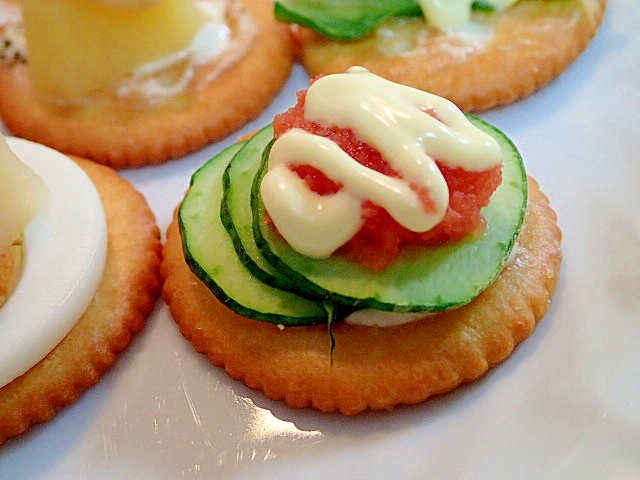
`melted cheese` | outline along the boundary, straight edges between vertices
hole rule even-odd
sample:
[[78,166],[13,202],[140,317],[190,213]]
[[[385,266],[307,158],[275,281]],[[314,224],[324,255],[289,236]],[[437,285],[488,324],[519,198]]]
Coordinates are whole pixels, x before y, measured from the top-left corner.
[[24,235],[25,261],[21,278],[14,291],[0,311],[0,388],[28,370],[48,354],[73,327],[89,305],[101,278],[106,258],[107,238],[105,217],[101,201],[92,182],[80,168],[65,156],[44,146],[16,138],[8,138],[8,144],[20,159],[43,178],[51,194],[49,200],[27,226]]

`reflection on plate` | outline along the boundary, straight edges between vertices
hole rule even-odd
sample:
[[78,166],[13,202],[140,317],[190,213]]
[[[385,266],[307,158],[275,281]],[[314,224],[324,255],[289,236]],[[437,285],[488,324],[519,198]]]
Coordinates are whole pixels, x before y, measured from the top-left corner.
[[[640,12],[634,0],[611,2],[604,25],[586,53],[557,80],[533,96],[514,105],[482,115],[512,138],[523,154],[529,172],[538,179],[550,197],[563,230],[564,265],[551,309],[532,336],[504,363],[480,381],[421,405],[351,418],[289,409],[229,379],[223,371],[213,367],[182,338],[162,301],[144,331],[100,384],[51,422],[5,444],[0,451],[0,478],[35,478],[39,479],[100,478],[350,479],[472,479],[640,479],[640,214],[640,135],[636,134],[640,120]],[[267,112],[236,135],[184,159],[161,166],[123,172],[148,198],[164,230],[196,167],[242,134],[269,122],[273,114],[293,104],[296,91],[306,86],[306,75],[297,67],[287,86]]]

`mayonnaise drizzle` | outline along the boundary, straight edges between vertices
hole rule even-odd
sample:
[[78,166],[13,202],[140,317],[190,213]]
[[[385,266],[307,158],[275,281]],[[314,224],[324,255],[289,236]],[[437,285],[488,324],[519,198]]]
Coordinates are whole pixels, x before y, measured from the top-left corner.
[[[437,225],[445,215],[449,199],[447,184],[436,164],[435,159],[450,167],[461,167],[468,171],[482,171],[501,164],[501,149],[493,138],[471,124],[462,112],[449,101],[429,93],[385,80],[360,67],[354,67],[346,73],[325,76],[315,81],[306,92],[305,117],[323,125],[351,129],[362,140],[377,149],[402,178],[389,177],[363,166],[344,152],[331,140],[296,129],[288,130],[274,142],[269,159],[269,169],[261,184],[261,194],[266,209],[279,232],[294,250],[313,258],[326,258],[353,236],[362,224],[361,205],[364,200],[370,200],[386,209],[393,218],[407,229],[417,232],[425,232]],[[293,164],[312,165],[343,187],[335,195],[317,195],[288,167]],[[434,209],[426,209],[410,185],[418,185],[428,190]]]

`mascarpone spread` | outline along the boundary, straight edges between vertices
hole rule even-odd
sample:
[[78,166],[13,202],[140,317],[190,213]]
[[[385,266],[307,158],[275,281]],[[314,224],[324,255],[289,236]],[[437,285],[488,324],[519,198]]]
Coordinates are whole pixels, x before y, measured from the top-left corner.
[[8,138],[8,144],[15,154],[44,180],[50,192],[50,198],[24,230],[24,265],[20,279],[14,291],[0,310],[0,388],[26,372],[48,354],[74,326],[90,304],[101,278],[106,260],[107,244],[106,221],[102,204],[94,185],[81,168],[62,154],[44,146],[17,138]]

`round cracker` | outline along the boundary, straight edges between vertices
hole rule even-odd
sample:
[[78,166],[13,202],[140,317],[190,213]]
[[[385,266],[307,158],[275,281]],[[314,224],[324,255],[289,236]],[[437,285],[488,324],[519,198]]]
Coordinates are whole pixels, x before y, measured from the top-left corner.
[[606,6],[606,0],[573,0],[560,2],[545,0],[521,0],[518,4],[500,13],[476,15],[478,22],[492,32],[491,41],[483,45],[462,42],[458,37],[445,34],[427,26],[420,18],[391,21],[404,26],[398,28],[396,37],[402,36],[404,44],[410,46],[400,54],[385,52],[393,42],[384,35],[372,35],[357,41],[337,41],[326,38],[305,28],[294,26],[292,30],[297,41],[297,54],[309,73],[315,75],[342,72],[354,65],[360,65],[375,73],[392,81],[412,86],[448,98],[464,111],[479,111],[511,103],[534,92],[561,74],[586,48],[601,24]]
[[560,243],[561,235],[554,212],[535,181],[530,179],[528,209],[518,241],[517,254],[493,284],[471,303],[458,309],[430,316],[420,321],[388,328],[354,326],[339,322],[333,328],[336,344],[331,363],[327,327],[293,327],[282,330],[275,325],[245,318],[227,309],[190,271],[184,260],[178,228],[175,221],[170,225],[161,272],[164,279],[163,295],[183,335],[191,341],[197,351],[207,355],[213,364],[223,367],[231,377],[263,392],[269,398],[282,401],[294,408],[310,407],[325,412],[338,411],[349,416],[367,410],[386,410],[400,404],[415,404],[435,395],[450,391],[463,383],[477,379],[511,354],[515,346],[527,338],[546,311],[556,285],[561,259]]
[[106,216],[108,233],[107,258],[102,280],[90,305],[78,322],[57,347],[33,368],[0,389],[0,445],[8,438],[23,433],[36,423],[42,423],[50,419],[62,408],[72,403],[86,390],[98,382],[102,374],[114,364],[118,355],[129,345],[133,335],[141,330],[154,307],[160,292],[159,270],[161,251],[160,235],[154,216],[143,196],[132,185],[109,168],[87,160],[74,159],[84,169],[96,186],[102,200]]
[[191,88],[184,94],[167,103],[145,109],[123,103],[107,106],[60,106],[40,102],[30,92],[28,64],[17,63],[10,66],[0,62],[0,116],[8,129],[15,135],[50,146],[62,152],[88,158],[114,168],[139,167],[181,157],[231,133],[260,114],[279,92],[288,78],[293,64],[293,49],[286,27],[276,22],[272,14],[272,3],[267,0],[253,1],[241,0],[258,27],[258,32],[248,52],[234,64],[222,72],[213,80],[198,88]]

